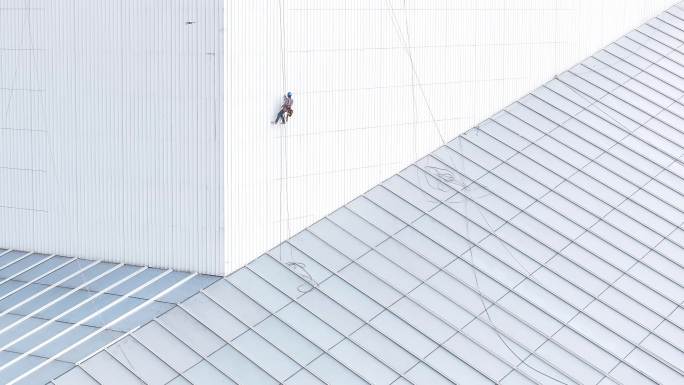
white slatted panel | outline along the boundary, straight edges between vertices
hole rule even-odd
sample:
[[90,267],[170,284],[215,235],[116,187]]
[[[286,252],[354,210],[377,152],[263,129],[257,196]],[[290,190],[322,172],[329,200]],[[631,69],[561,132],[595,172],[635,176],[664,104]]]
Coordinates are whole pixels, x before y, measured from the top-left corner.
[[8,149],[0,155],[2,169],[0,195],[0,243],[13,247],[217,274],[223,274],[222,179],[223,114],[222,109],[222,0],[133,1],[129,0],[1,1],[2,48],[17,48],[13,51],[2,51],[1,87],[16,89],[8,102],[9,91],[3,92],[3,113],[1,139]]

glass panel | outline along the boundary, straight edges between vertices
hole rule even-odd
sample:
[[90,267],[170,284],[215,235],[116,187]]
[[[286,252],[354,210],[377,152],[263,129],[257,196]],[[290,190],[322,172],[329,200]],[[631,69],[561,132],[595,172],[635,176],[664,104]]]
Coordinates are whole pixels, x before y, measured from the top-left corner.
[[324,382],[325,384],[334,385],[367,385],[368,383],[338,362],[326,353],[309,365],[308,369]]
[[[523,236],[526,238],[531,237],[538,241],[541,244],[556,251],[559,251],[565,248],[571,241],[562,236],[552,229],[545,225],[545,224],[523,212],[510,221],[515,225],[522,235],[523,232],[530,235]],[[510,240],[508,241],[513,245],[517,245],[514,241]]]
[[179,373],[183,372],[201,360],[199,356],[155,321],[147,324],[133,333],[134,337],[148,349],[163,360]]
[[630,341],[640,341],[648,335],[648,331],[641,327],[625,316],[617,312],[611,308],[600,302],[594,300],[583,312],[584,313],[611,330]]
[[635,367],[637,367],[660,384],[675,384],[682,381],[682,375],[669,367],[662,364],[649,355],[640,350],[635,350],[626,357],[625,361]]
[[[287,241],[332,272],[337,272],[343,267],[350,263],[350,260],[339,252],[308,231],[302,231],[289,240]],[[289,254],[286,254],[282,257],[289,256]],[[285,249],[283,252],[287,252]]]
[[417,357],[422,358],[434,350],[438,345],[406,322],[389,311],[384,311],[370,322],[377,330],[387,336]]
[[[556,186],[562,182],[562,178],[535,162],[535,160],[521,154],[517,154],[508,160],[507,163],[527,176],[547,187],[552,188]],[[528,188],[523,190],[527,192]]]
[[442,348],[438,348],[437,350],[428,356],[425,362],[455,382],[459,383],[476,385],[483,384],[493,384],[494,382],[489,379]]
[[370,249],[360,241],[349,234],[329,220],[324,218],[307,229],[334,248],[338,250],[343,254],[352,259],[356,259],[368,251]]
[[506,242],[506,249],[513,248],[533,259],[538,262],[543,263],[547,262],[552,257],[555,255],[554,250],[548,247],[537,240],[524,233],[517,228],[509,224],[506,224],[496,231],[496,235],[502,240]]
[[535,180],[524,174],[509,164],[505,163],[493,170],[494,174],[520,190],[530,196],[538,199],[550,190]]
[[578,168],[584,167],[589,161],[586,157],[563,145],[556,140],[548,136],[545,136],[533,145],[522,151],[524,155],[547,168],[552,172],[564,178],[569,177]]
[[[230,282],[258,303],[271,312],[275,312],[310,288],[310,280],[305,280],[295,273],[296,268],[298,272],[300,268],[293,264],[289,269],[269,255],[264,255],[249,263],[247,269],[241,269],[235,272],[226,278]],[[290,261],[283,261],[283,263],[290,263]]]
[[567,373],[571,373],[573,377],[581,381],[581,383],[589,383],[593,384],[598,382],[603,377],[602,374],[597,371],[554,344],[547,342],[540,347],[536,352],[550,362]]
[[544,289],[537,284],[526,280],[521,283],[515,290],[518,293],[538,306],[554,316],[564,322],[568,321],[577,314],[577,310],[573,308],[548,291]]
[[566,347],[578,357],[590,363],[605,372],[609,372],[613,368],[619,363],[618,359],[612,356],[600,348],[595,344],[565,326],[552,338],[561,345]]
[[212,285],[204,291],[209,297],[225,309],[229,311],[237,318],[245,324],[252,326],[258,322],[266,318],[270,313],[226,280],[222,279]]
[[508,289],[489,277],[485,272],[490,273],[485,270],[478,270],[472,266],[476,263],[475,253],[471,256],[469,252],[464,258],[457,260],[445,268],[449,275],[456,278],[461,282],[475,289],[475,291],[495,301],[507,293]]
[[[405,294],[420,284],[421,282],[408,272],[401,267],[395,264],[377,252],[371,251],[356,261],[371,273],[401,292]],[[342,274],[344,277],[344,273],[345,269]]]
[[111,356],[104,350],[81,364],[81,367],[94,379],[101,385],[144,385],[144,383]]
[[424,211],[428,211],[434,207],[439,201],[402,178],[397,176],[394,176],[383,183],[383,186],[407,202],[419,209]]
[[107,349],[109,353],[138,377],[148,384],[165,384],[178,374],[143,346],[130,336],[126,337]]
[[[453,150],[487,170],[489,170],[499,165],[502,161],[497,157],[497,151],[501,151],[501,145],[495,139],[476,129],[453,140],[447,145]],[[505,154],[512,150],[507,151],[503,150]]]
[[412,228],[407,227],[395,235],[394,239],[396,239],[416,253],[426,259],[434,265],[440,268],[446,265],[455,259],[457,257],[445,249],[419,232]]
[[634,320],[648,329],[653,329],[656,327],[663,321],[663,317],[659,316],[649,308],[637,302],[621,292],[610,286],[599,298],[612,307],[626,316]]
[[373,384],[384,385],[388,385],[398,377],[397,373],[392,370],[369,354],[348,340],[344,340],[339,344],[332,348],[329,353],[342,363],[350,368]]
[[444,344],[444,347],[450,352],[480,372],[497,381],[501,380],[511,369],[510,367],[490,353],[480,347],[461,334],[457,334]]
[[81,367],[77,366],[70,370],[64,374],[56,379],[53,380],[54,385],[71,385],[75,384],[84,385],[99,385],[94,379],[92,379]]
[[312,290],[301,297],[298,302],[312,313],[344,335],[347,336],[360,327],[364,323],[348,310],[322,292],[317,290]]
[[357,215],[363,218],[388,234],[394,234],[406,225],[400,219],[392,215],[379,206],[363,196],[361,196],[347,204],[347,207]]
[[230,343],[250,360],[279,381],[283,381],[301,368],[298,364],[263,338],[251,330],[243,334]]
[[584,314],[580,313],[572,320],[567,324],[579,333],[587,338],[595,344],[612,353],[618,357],[624,357],[634,346],[618,334],[610,330],[603,325]]
[[469,241],[457,234],[449,228],[430,216],[425,216],[420,218],[413,223],[413,227],[432,240],[441,246],[449,250],[455,255],[459,255],[467,250],[472,245]]
[[[312,282],[321,282],[329,277],[331,274],[330,270],[322,265],[317,261],[293,246],[291,243],[284,242],[269,251],[269,255],[279,262],[285,264],[292,271],[307,282],[307,285]],[[348,261],[348,259],[333,251],[343,260]],[[315,257],[319,259],[325,258],[319,254]],[[314,237],[312,233],[308,233],[310,237]],[[302,290],[301,285],[296,288]]]
[[382,187],[375,187],[366,193],[365,197],[377,204],[392,214],[406,223],[410,223],[416,219],[419,216],[424,214],[421,210],[409,204],[409,203],[393,194],[393,193]]
[[350,337],[355,343],[376,357],[380,357],[382,361],[398,373],[404,373],[419,361],[416,358],[382,334],[367,325],[365,325]]
[[[319,289],[328,296],[363,320],[367,321],[382,311],[382,306],[375,302],[365,294],[338,277],[333,277],[319,285]],[[387,294],[392,295],[391,289],[387,288]]]
[[578,287],[564,279],[564,274],[558,275],[545,268],[536,271],[533,275],[536,282],[559,298],[579,309],[583,308],[595,298],[580,290],[581,286]]
[[452,385],[455,383],[445,378],[443,375],[442,375],[433,369],[429,366],[421,362],[408,372],[405,377],[415,384],[445,385]]
[[391,260],[398,265],[410,272],[421,280],[425,280],[439,269],[438,268],[425,259],[408,248],[393,238],[391,238],[381,244],[376,248],[378,252],[382,253],[386,258]]
[[434,342],[442,343],[452,336],[456,331],[443,321],[431,314],[411,300],[403,298],[393,305],[389,310],[404,321],[412,326]]
[[190,347],[201,355],[205,357],[212,353],[225,344],[223,340],[185,311],[180,307],[175,307],[162,315],[158,320],[163,326]]
[[286,385],[326,385],[314,375],[308,371],[304,369],[302,369],[285,382]]
[[323,352],[312,343],[284,323],[275,316],[271,316],[254,328],[258,333],[281,351],[298,363],[303,366],[307,365]]
[[229,341],[237,336],[247,330],[246,326],[220,306],[207,297],[203,293],[198,293],[182,304],[182,308],[204,325],[210,329],[225,341]]
[[[577,237],[589,227],[595,223],[598,219],[595,215],[555,192],[551,192],[540,200],[543,204],[536,203],[526,210],[529,214],[546,223],[557,231],[561,232],[572,239]],[[565,194],[571,189],[580,190],[568,183],[563,183],[561,186],[564,191],[560,191]],[[562,189],[560,187],[557,191]]]
[[341,207],[327,217],[339,226],[367,245],[372,247],[377,245],[386,239],[387,239],[388,235],[379,230],[374,226],[345,207]]
[[295,303],[291,303],[275,315],[283,321],[297,331],[307,339],[315,344],[326,351],[344,337],[316,316],[299,305]]
[[208,361],[238,384],[250,384],[277,385],[277,381],[241,354],[230,345],[226,345],[208,358]]

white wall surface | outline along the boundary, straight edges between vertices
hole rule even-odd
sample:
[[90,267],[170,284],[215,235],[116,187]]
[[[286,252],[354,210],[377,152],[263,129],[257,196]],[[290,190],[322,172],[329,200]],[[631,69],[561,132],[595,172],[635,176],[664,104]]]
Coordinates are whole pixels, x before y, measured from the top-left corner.
[[[675,2],[669,0],[253,0],[226,2],[226,206],[226,249],[229,256],[227,271],[233,270],[366,190],[441,144],[437,128],[447,141],[564,70]],[[287,126],[270,126],[284,91],[294,91],[294,116]]]
[[[219,274],[230,272],[441,144],[466,129],[671,4],[672,0],[470,0],[0,0],[0,246]],[[271,126],[282,94],[288,89],[295,93],[295,116],[287,126]]]
[[0,246],[210,273],[223,273],[223,187],[222,34],[222,0],[0,0],[0,207]]

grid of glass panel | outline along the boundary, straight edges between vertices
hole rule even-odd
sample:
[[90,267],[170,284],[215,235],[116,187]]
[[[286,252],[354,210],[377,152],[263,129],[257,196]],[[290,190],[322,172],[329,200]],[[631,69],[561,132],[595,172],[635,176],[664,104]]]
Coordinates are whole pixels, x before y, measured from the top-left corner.
[[[108,263],[12,250],[0,250],[0,368],[0,384],[44,384],[68,371],[81,361],[119,339],[118,350],[112,352],[112,357],[128,356],[147,361],[150,357],[146,348],[132,340],[129,333],[177,305],[219,278],[214,277],[134,266]],[[64,377],[63,381],[87,384],[89,380],[74,382],[82,372],[77,370]],[[175,373],[170,369],[150,363],[152,369],[169,374]]]
[[[55,384],[347,384],[684,384],[684,128],[684,8],[675,6],[493,116],[231,275],[208,286],[112,344],[56,380]],[[1,306],[30,310],[43,304],[9,302]],[[35,261],[29,259],[7,271],[16,275]],[[45,326],[45,336],[59,332],[59,324]],[[114,300],[103,296],[94,308]]]

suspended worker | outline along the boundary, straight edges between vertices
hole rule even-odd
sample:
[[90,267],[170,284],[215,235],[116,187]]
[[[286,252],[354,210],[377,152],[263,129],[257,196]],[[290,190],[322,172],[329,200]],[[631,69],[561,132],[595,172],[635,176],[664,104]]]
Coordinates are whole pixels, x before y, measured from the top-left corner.
[[293,105],[292,92],[288,92],[287,94],[283,96],[283,103],[274,123],[274,124],[278,124],[279,119],[284,125],[290,116],[291,117],[293,113],[292,106]]

